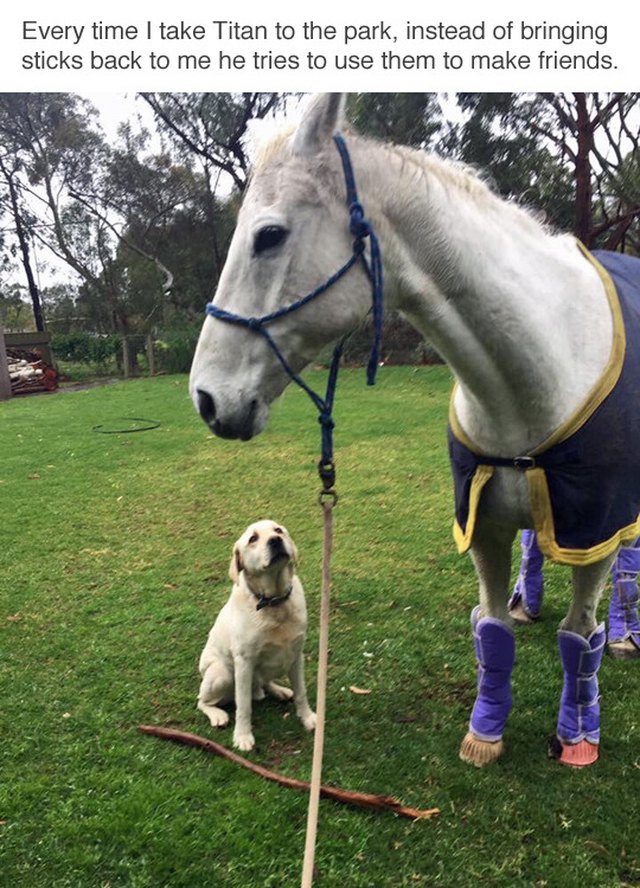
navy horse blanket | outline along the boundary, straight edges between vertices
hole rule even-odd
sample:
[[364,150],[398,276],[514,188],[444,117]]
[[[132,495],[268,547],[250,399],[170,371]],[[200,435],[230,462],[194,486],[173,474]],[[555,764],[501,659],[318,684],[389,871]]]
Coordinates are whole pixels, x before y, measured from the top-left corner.
[[495,458],[475,451],[460,429],[453,413],[448,432],[450,456],[454,481],[455,509],[454,537],[460,552],[465,552],[471,544],[478,506],[482,491],[497,466],[511,466],[523,471],[527,479],[532,515],[539,546],[546,556],[560,563],[582,565],[600,560],[640,534],[640,259],[606,251],[584,252],[601,275],[610,303],[614,325],[614,341],[609,363],[600,381],[586,402],[568,422],[537,449],[511,459]]

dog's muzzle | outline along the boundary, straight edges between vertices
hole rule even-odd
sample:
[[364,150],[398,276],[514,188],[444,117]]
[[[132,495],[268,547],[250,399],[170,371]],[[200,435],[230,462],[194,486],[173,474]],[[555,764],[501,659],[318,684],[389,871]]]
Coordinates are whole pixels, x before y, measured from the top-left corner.
[[284,559],[288,560],[290,556],[281,537],[275,536],[268,540],[269,566],[279,561]]

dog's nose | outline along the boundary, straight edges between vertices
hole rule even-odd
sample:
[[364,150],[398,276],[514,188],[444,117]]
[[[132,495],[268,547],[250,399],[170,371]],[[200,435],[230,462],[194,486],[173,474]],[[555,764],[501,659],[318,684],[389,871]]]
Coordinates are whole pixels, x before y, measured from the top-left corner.
[[198,410],[203,420],[210,426],[216,417],[215,403],[211,395],[207,392],[201,389],[197,389],[197,404]]
[[272,563],[283,558],[283,557],[288,558],[289,556],[282,538],[279,536],[272,536],[268,542],[268,548],[270,557],[269,561]]

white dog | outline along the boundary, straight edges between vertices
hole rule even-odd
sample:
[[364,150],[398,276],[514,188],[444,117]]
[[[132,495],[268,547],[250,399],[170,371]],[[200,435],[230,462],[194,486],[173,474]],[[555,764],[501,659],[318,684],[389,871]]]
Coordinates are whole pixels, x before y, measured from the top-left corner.
[[[310,731],[315,728],[316,718],[308,703],[304,679],[303,648],[307,621],[306,606],[302,584],[294,571],[297,549],[285,528],[269,519],[250,525],[235,544],[229,572],[234,585],[230,596],[216,620],[200,658],[199,669],[202,677],[197,706],[207,716],[214,727],[225,727],[229,720],[228,713],[216,705],[236,701],[236,717],[233,745],[243,751],[251,750],[255,744],[251,721],[252,700],[262,700],[267,692],[279,700],[294,699],[297,713],[305,728]],[[276,684],[273,679],[288,674],[292,689]]]

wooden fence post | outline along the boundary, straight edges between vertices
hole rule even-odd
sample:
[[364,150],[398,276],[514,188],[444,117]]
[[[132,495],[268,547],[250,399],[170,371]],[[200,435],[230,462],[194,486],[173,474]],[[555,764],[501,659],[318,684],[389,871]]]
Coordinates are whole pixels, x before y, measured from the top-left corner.
[[129,342],[127,336],[123,334],[122,341],[123,367],[124,378],[128,380],[130,373],[130,357]]
[[6,400],[12,397],[12,392],[8,366],[3,326],[0,326],[0,400]]
[[155,354],[154,343],[154,337],[150,332],[146,339],[146,347],[149,371],[150,376],[155,376],[156,374]]

